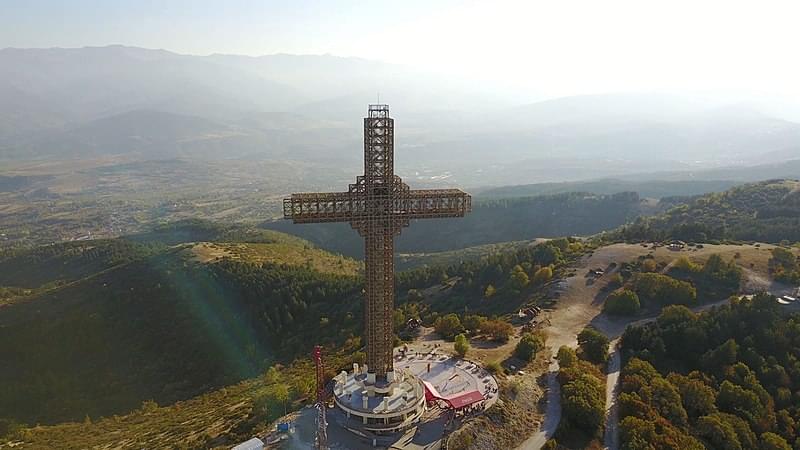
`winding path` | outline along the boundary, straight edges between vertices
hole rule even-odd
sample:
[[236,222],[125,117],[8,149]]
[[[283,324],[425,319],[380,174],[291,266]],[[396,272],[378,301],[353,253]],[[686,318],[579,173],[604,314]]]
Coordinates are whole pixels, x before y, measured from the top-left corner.
[[557,378],[559,368],[557,361],[553,361],[548,368],[547,379],[547,403],[544,420],[539,429],[518,447],[519,450],[538,450],[543,447],[547,440],[554,435],[559,423],[561,415],[560,388]]
[[[547,386],[545,415],[541,426],[516,449],[521,450],[539,450],[556,432],[561,416],[560,386],[557,380],[559,366],[554,357],[558,349],[564,345],[577,348],[577,334],[600,315],[602,303],[595,300],[602,287],[608,283],[610,276],[605,276],[599,280],[593,280],[586,277],[581,273],[575,275],[565,279],[564,291],[556,309],[551,312],[549,318],[552,325],[547,328],[547,343],[552,352],[553,359],[546,375]],[[610,263],[620,259],[619,246],[609,246],[598,250],[593,256],[583,259],[577,266],[578,273],[589,267],[608,267]],[[637,254],[642,252],[641,248],[630,246]],[[614,273],[618,268],[611,268],[606,275]]]
[[610,343],[610,352],[607,370],[606,403],[606,422],[604,436],[604,449],[611,450],[617,450],[619,447],[619,432],[618,427],[619,413],[617,399],[619,392],[619,379],[621,367],[621,353],[619,347],[619,338]]

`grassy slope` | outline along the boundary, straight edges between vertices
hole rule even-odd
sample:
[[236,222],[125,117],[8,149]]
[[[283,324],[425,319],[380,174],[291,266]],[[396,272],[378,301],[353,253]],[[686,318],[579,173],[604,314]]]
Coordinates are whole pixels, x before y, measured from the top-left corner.
[[208,261],[225,256],[238,260],[261,264],[286,264],[307,267],[319,272],[337,275],[353,276],[361,271],[363,264],[354,260],[326,252],[310,245],[304,241],[296,238],[297,242],[289,241],[270,243],[224,243],[220,244],[210,243],[198,244],[192,247],[191,251],[197,259]]

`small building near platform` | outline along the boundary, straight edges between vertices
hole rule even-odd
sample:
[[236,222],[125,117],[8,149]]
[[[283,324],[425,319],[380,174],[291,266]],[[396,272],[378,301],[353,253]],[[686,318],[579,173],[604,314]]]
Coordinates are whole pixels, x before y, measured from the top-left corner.
[[258,438],[254,438],[251,439],[235,446],[231,450],[264,450],[264,443]]

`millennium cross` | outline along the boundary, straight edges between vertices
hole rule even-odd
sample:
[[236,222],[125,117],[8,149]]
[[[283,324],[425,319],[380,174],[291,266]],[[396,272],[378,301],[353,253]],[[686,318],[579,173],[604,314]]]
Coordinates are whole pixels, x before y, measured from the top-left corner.
[[457,189],[413,190],[394,174],[394,124],[387,105],[369,105],[368,117],[364,118],[364,176],[358,176],[347,192],[292,194],[290,198],[284,199],[284,217],[299,223],[348,222],[365,240],[365,329],[367,345],[367,370],[378,380],[387,382],[387,372],[393,372],[393,357],[394,263],[394,239],[412,219],[463,217],[471,208],[471,196]]

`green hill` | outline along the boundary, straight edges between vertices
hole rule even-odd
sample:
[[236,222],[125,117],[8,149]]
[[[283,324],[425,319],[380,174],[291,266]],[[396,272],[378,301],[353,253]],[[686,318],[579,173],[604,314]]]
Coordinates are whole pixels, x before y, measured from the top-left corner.
[[[340,342],[356,332],[361,325],[358,276],[359,263],[322,252],[302,240],[274,232],[192,223],[171,226],[172,235],[163,228],[154,234],[118,240],[64,244],[15,253],[0,258],[0,267],[5,268],[0,286],[15,284],[33,288],[32,294],[0,307],[0,360],[15,362],[0,366],[0,417],[27,423],[51,423],[124,413],[139,407],[144,399],[166,404],[192,397],[255,376],[277,361],[289,361],[310,350],[312,343]],[[197,237],[198,229],[232,239],[232,243],[163,245]],[[260,242],[247,243],[247,236]],[[209,258],[209,251],[221,253]],[[337,325],[324,326],[320,320]]]
[[639,218],[634,223],[625,226],[613,235],[628,240],[660,240],[673,238],[690,241],[733,240],[775,242],[787,241],[794,242],[800,241],[800,182],[792,180],[772,180],[735,187],[720,193],[709,194],[688,200],[685,204],[675,207],[660,215]]

